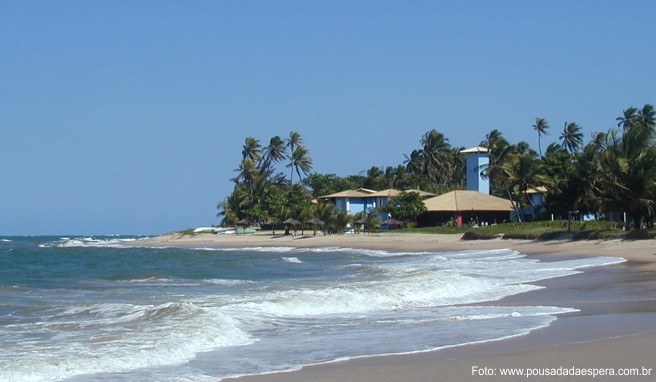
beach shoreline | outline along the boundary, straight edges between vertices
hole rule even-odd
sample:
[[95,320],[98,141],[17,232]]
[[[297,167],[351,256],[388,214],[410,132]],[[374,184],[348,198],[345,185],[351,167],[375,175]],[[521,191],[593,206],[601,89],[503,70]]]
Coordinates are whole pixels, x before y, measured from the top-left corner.
[[[170,234],[131,243],[138,246],[200,248],[235,247],[295,247],[302,248],[335,247],[415,252],[420,251],[471,251],[509,248],[544,261],[566,257],[599,256],[623,257],[627,262],[608,266],[585,269],[580,274],[537,282],[544,289],[507,297],[492,304],[566,306],[576,308],[579,312],[560,315],[550,326],[519,337],[420,353],[366,357],[305,367],[297,371],[224,379],[243,382],[312,381],[434,381],[438,380],[461,381],[510,381],[527,380],[526,376],[499,376],[503,368],[516,368],[526,371],[547,373],[555,371],[612,373],[616,375],[578,376],[534,376],[529,380],[546,381],[584,380],[621,381],[652,381],[656,372],[656,325],[656,272],[656,244],[653,240],[635,241],[611,240],[577,241],[484,240],[462,241],[459,235],[446,235],[383,233],[354,235],[315,236],[310,233],[302,236],[287,236],[259,233],[249,235],[210,235],[183,236]],[[632,372],[640,369],[641,375],[618,375],[623,369]]]
[[560,255],[577,256],[600,256],[623,257],[628,261],[642,264],[656,271],[656,240],[624,240],[620,239],[602,240],[582,240],[578,241],[562,240],[549,240],[545,241],[506,239],[498,238],[487,240],[461,240],[462,234],[430,234],[386,232],[378,233],[330,235],[313,235],[311,230],[302,235],[293,236],[260,231],[254,234],[207,234],[185,235],[178,233],[169,233],[158,236],[126,243],[131,246],[194,248],[232,248],[283,247],[306,248],[334,247],[407,252],[434,251],[459,251],[505,249],[512,249],[524,254],[552,256]]

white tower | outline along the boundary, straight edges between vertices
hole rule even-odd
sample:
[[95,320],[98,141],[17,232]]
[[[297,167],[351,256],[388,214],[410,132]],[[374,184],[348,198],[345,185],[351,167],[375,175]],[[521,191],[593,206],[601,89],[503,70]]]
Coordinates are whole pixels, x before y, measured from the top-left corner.
[[483,176],[483,173],[489,164],[489,158],[488,149],[484,147],[474,147],[459,152],[466,155],[467,163],[466,177],[467,181],[467,190],[478,191],[489,195],[490,186],[488,177]]

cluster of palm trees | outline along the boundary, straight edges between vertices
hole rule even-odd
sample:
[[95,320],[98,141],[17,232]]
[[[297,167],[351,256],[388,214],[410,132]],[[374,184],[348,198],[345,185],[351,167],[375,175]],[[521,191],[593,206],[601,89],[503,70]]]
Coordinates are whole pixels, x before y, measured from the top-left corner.
[[[499,196],[511,197],[523,204],[525,209],[533,209],[538,219],[550,216],[565,218],[573,211],[578,211],[579,216],[588,215],[607,216],[617,213],[627,213],[635,228],[653,225],[656,196],[656,183],[652,180],[656,174],[656,149],[654,145],[656,136],[655,113],[652,105],[647,104],[640,109],[633,107],[626,109],[621,117],[617,118],[618,127],[607,131],[593,133],[591,141],[584,145],[581,125],[566,121],[559,138],[560,144],[554,143],[549,145],[543,155],[541,148],[541,138],[549,133],[550,126],[546,118],[537,118],[532,126],[538,135],[539,155],[533,151],[527,143],[521,142],[516,145],[510,145],[497,130],[491,131],[481,145],[490,149],[490,163],[485,172],[490,177],[491,191]],[[536,211],[527,192],[542,186],[547,190],[545,207],[540,211]]]
[[[490,131],[480,145],[489,149],[490,161],[482,173],[490,179],[491,193],[500,197],[511,198],[526,210],[531,210],[537,219],[553,216],[565,219],[575,209],[582,215],[588,214],[607,215],[614,212],[625,212],[631,219],[635,227],[652,226],[656,208],[656,128],[654,107],[648,104],[641,108],[629,107],[617,120],[617,127],[606,132],[594,133],[589,143],[584,145],[582,127],[573,122],[565,122],[558,143],[552,143],[542,153],[542,137],[549,135],[550,125],[546,118],[536,118],[532,128],[538,133],[538,153],[525,142],[510,144],[499,130]],[[389,188],[404,189],[416,188],[440,194],[451,190],[464,188],[466,179],[465,158],[460,152],[464,147],[452,147],[446,137],[435,129],[423,134],[419,142],[421,146],[406,156],[403,164],[381,168],[374,166],[358,175],[352,175],[344,178],[331,174],[310,173],[312,162],[299,134],[293,131],[285,141],[276,135],[264,149],[255,138],[246,138],[233,193],[218,205],[225,224],[246,218],[256,221],[307,216],[328,219],[337,215],[332,205],[311,203],[314,197],[348,189],[367,188],[378,190]],[[532,204],[528,192],[541,186],[547,190],[546,203],[539,212]],[[290,170],[289,179],[282,173],[276,173],[275,166],[283,161]],[[294,173],[300,181],[294,184]]]
[[426,179],[431,186],[430,191],[438,193],[443,193],[462,186],[465,181],[466,162],[464,157],[459,153],[463,148],[456,148],[451,146],[448,139],[441,133],[433,129],[425,133],[420,140],[421,148],[412,151],[410,156],[405,155],[406,159],[404,163],[408,171],[412,174]]
[[[303,175],[307,175],[312,169],[312,160],[300,134],[292,131],[286,139],[276,136],[271,138],[268,145],[264,147],[257,138],[247,137],[242,148],[242,159],[239,166],[236,170],[237,174],[232,180],[235,184],[232,194],[218,204],[219,216],[223,216],[223,223],[232,224],[244,218],[254,222],[259,222],[276,215],[292,215],[285,210],[308,204],[311,198],[303,187],[294,183],[294,173],[301,179]],[[283,172],[277,172],[277,165],[287,160],[285,167],[290,169],[289,181]]]

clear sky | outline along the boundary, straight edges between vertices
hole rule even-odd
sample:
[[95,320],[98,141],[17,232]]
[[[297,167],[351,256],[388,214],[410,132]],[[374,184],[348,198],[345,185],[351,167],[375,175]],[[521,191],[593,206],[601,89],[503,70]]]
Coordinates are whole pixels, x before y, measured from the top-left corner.
[[373,166],[397,166],[419,143],[421,136],[432,128],[442,132],[454,146],[476,146],[491,129],[500,129],[511,143],[526,141],[537,150],[537,134],[531,127],[536,117],[546,117],[553,128],[541,146],[557,141],[565,121],[583,125],[586,143],[593,131],[607,131],[626,107],[656,103],[655,1],[527,1],[364,1],[275,1],[52,1],[0,0],[0,234],[152,234],[218,223],[216,204],[230,194],[244,139],[250,135],[266,143],[273,135],[287,136],[292,129],[302,135],[318,173],[357,174]]

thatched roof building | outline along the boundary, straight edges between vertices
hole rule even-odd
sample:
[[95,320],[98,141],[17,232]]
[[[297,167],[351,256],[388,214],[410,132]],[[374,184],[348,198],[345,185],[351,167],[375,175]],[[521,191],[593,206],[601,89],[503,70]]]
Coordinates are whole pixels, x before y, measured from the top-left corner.
[[385,189],[387,190],[378,191],[368,196],[373,197],[386,197],[390,198],[393,197],[397,197],[403,192],[408,193],[413,192],[419,194],[423,198],[427,198],[431,197],[436,196],[436,194],[416,189],[410,189],[402,191],[395,189]]
[[442,225],[452,221],[458,225],[470,223],[470,222],[480,224],[486,223],[491,224],[507,221],[513,208],[511,201],[476,191],[462,190],[457,190],[424,200],[428,212],[420,217],[420,224],[426,226]]
[[363,188],[360,188],[356,190],[346,190],[327,195],[320,196],[319,199],[325,199],[346,198],[356,198],[371,197],[372,194],[376,193],[376,191]]

